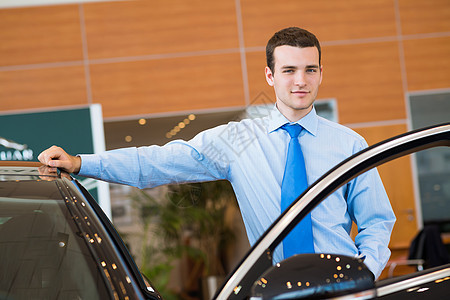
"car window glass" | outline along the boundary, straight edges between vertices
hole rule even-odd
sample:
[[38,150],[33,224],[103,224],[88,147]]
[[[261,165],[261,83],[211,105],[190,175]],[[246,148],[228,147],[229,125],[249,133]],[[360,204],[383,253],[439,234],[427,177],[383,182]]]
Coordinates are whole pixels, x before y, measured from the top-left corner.
[[[11,198],[1,192],[0,203],[0,299],[106,299],[110,297],[97,265],[85,244],[66,207],[63,200],[57,200],[52,197],[46,198],[33,196],[30,192],[26,198]],[[8,183],[2,182],[0,188],[3,192]],[[48,184],[56,185],[49,181]]]

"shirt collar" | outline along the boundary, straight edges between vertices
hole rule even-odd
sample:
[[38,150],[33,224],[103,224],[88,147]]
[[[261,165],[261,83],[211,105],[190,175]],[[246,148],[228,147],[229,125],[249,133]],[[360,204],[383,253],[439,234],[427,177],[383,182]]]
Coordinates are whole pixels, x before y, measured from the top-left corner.
[[275,131],[282,126],[289,123],[296,123],[300,125],[305,129],[311,134],[315,136],[317,132],[318,122],[318,118],[314,105],[312,109],[306,116],[295,122],[290,122],[278,109],[275,104],[273,108],[270,112],[269,117],[268,129],[268,133]]

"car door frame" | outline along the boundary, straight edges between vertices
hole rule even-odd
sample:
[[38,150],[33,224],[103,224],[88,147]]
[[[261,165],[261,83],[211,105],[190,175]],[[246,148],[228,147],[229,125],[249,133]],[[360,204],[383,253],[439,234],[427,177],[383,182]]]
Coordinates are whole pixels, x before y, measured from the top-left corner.
[[391,138],[376,144],[359,152],[340,163],[325,174],[303,192],[279,217],[257,241],[234,270],[228,276],[222,286],[215,294],[214,299],[242,299],[249,296],[251,286],[264,271],[272,265],[272,254],[275,248],[294,227],[315,207],[322,201],[336,190],[349,181],[370,169],[402,156],[426,149],[441,146],[450,146],[450,123],[445,123],[408,132]]

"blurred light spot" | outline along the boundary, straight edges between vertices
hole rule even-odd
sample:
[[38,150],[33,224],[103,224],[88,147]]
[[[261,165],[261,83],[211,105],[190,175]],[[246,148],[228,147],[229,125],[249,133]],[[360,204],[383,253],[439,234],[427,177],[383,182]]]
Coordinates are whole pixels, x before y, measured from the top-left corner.
[[242,287],[243,286],[236,286],[234,289],[234,294],[238,294]]
[[446,277],[444,278],[435,280],[435,283],[439,283],[450,279],[450,277]]

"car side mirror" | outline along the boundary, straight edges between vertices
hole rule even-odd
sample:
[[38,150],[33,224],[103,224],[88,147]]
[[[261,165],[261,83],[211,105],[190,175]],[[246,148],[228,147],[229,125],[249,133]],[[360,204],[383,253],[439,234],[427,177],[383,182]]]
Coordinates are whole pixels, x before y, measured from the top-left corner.
[[369,299],[375,296],[374,281],[372,272],[365,265],[361,259],[341,255],[325,254],[303,254],[293,256],[276,264],[267,270],[254,284],[251,291],[251,299],[275,299],[279,300],[284,299],[324,299],[352,294],[357,298],[361,297],[365,299]]

